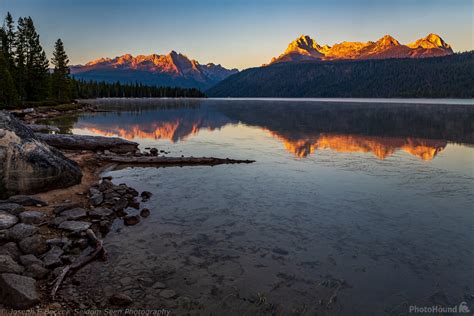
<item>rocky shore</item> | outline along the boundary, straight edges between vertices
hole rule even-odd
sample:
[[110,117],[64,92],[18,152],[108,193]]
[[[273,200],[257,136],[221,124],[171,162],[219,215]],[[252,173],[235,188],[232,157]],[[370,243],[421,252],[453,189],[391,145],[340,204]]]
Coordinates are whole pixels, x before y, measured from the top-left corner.
[[[208,157],[161,157],[154,147],[147,152],[140,152],[138,144],[120,139],[46,134],[35,134],[34,130],[45,130],[36,126],[30,127],[25,123],[34,123],[37,118],[60,115],[55,112],[43,114],[28,110],[14,112],[15,116],[0,110],[0,188],[0,220],[0,307],[13,309],[46,308],[59,310],[77,308],[77,302],[61,294],[62,283],[74,281],[72,275],[83,266],[95,260],[107,260],[107,251],[102,242],[116,220],[122,221],[124,225],[133,226],[146,219],[154,211],[140,206],[152,196],[150,192],[140,192],[124,184],[113,184],[111,177],[101,178],[101,172],[122,165],[146,165],[155,166],[195,164],[212,165],[226,163],[249,163],[253,161],[224,159]],[[121,292],[104,299],[112,306],[126,306],[133,301]],[[172,295],[172,290],[166,290],[164,295]],[[79,107],[79,111],[84,111],[84,107]]]
[[[48,302],[55,296],[61,285],[57,280],[66,267],[73,267],[93,254],[97,247],[97,242],[108,233],[114,220],[121,220],[126,225],[134,225],[150,215],[150,209],[140,208],[140,202],[146,200],[152,195],[148,192],[138,192],[124,184],[116,185],[112,183],[110,178],[104,178],[84,192],[85,202],[75,202],[68,199],[53,205],[31,196],[13,196],[8,199],[0,201],[0,236],[2,243],[0,247],[0,283],[2,303],[9,307],[17,309],[30,308],[42,302]],[[105,249],[90,259],[104,259]],[[52,282],[57,286],[56,292],[46,291]]]

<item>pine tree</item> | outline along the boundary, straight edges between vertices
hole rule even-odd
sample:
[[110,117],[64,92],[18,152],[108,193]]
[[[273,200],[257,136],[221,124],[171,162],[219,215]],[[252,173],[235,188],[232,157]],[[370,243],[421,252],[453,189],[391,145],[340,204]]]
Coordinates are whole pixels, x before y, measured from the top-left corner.
[[13,71],[14,67],[14,55],[15,33],[15,28],[13,19],[12,15],[8,12],[4,22],[3,31],[4,29],[4,39],[2,44],[2,48],[10,71]]
[[0,109],[4,107],[15,105],[17,98],[14,82],[9,71],[7,63],[2,52],[0,52]]
[[49,62],[39,40],[39,34],[37,33],[32,18],[26,18],[27,44],[28,42],[27,61],[26,66],[27,70],[26,93],[28,99],[34,101],[44,100],[48,97],[50,89],[49,74],[48,70],[49,66]]
[[15,36],[15,43],[14,41],[15,50],[14,61],[16,70],[15,71],[15,82],[20,101],[24,102],[27,98],[26,92],[27,70],[27,54],[28,50],[26,18],[21,17],[18,19],[17,30]]
[[69,77],[70,71],[68,66],[69,60],[64,48],[63,42],[59,38],[55,44],[55,49],[53,53],[53,57],[51,61],[54,66],[54,70],[52,76],[52,95],[56,100],[61,101],[70,101],[71,97],[71,85]]

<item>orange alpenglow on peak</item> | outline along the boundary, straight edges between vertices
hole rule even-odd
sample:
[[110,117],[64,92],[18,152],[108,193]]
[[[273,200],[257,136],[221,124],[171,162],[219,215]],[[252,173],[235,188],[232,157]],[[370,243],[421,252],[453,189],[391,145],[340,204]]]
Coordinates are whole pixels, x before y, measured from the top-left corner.
[[355,60],[374,59],[397,58],[409,58],[432,57],[449,55],[454,54],[451,46],[444,41],[439,35],[431,33],[427,36],[412,43],[405,45],[400,42],[390,35],[386,35],[375,42],[344,42],[335,44],[332,47],[327,45],[321,46],[313,39],[307,35],[301,36],[294,41],[290,43],[285,52],[278,57],[272,59],[271,63],[290,62],[317,60],[323,61],[328,60],[351,59]]
[[152,54],[150,55],[139,55],[135,57],[130,54],[126,54],[112,58],[102,58],[89,62],[84,65],[71,66],[71,73],[79,78],[96,80],[97,79],[116,82],[118,78],[126,78],[127,83],[136,81],[153,85],[175,86],[207,88],[233,74],[237,73],[238,69],[227,69],[218,64],[210,63],[201,65],[198,61],[189,58],[185,55],[172,50],[171,52],[165,55]]

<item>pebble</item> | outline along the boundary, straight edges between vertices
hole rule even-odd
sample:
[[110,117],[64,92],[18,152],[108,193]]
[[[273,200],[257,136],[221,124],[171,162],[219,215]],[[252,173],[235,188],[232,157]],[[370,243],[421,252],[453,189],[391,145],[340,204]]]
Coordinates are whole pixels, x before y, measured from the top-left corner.
[[160,296],[167,299],[171,299],[176,297],[177,295],[175,291],[170,289],[165,289],[160,292]]
[[125,306],[129,305],[133,303],[133,299],[127,295],[122,293],[119,293],[115,294],[109,298],[109,302],[113,305],[120,306]]

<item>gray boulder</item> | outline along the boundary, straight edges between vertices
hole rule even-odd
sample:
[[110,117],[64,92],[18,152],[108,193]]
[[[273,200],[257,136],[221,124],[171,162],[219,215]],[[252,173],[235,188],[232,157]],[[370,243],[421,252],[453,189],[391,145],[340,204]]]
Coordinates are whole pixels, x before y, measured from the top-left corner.
[[76,220],[81,219],[87,217],[87,212],[85,209],[81,208],[75,208],[68,210],[64,211],[61,213],[61,217],[64,217],[68,219],[66,220]]
[[20,223],[16,225],[7,230],[7,238],[16,241],[20,241],[35,234],[39,231],[39,228],[35,226],[27,224],[21,223]]
[[20,213],[19,216],[21,222],[27,224],[37,224],[41,223],[44,219],[45,218],[45,214],[41,212],[37,211],[27,211]]
[[36,281],[32,278],[15,274],[7,273],[2,273],[0,276],[0,302],[8,306],[19,309],[26,309],[34,306],[39,303],[39,298],[38,294],[36,290]]
[[42,279],[46,277],[50,271],[46,268],[45,268],[43,264],[34,263],[29,266],[27,266],[23,275],[36,279]]
[[81,208],[83,207],[83,203],[79,202],[66,202],[54,206],[53,211],[54,214],[59,214],[67,210],[75,208]]
[[44,238],[41,236],[37,234],[26,238],[19,242],[19,247],[21,251],[25,254],[30,254],[39,255],[44,253],[48,251],[48,246]]
[[0,229],[6,229],[14,225],[18,222],[18,218],[15,216],[9,213],[2,211],[0,211]]
[[23,206],[46,206],[49,204],[48,203],[39,199],[26,195],[16,195],[14,196],[9,197],[6,201],[6,202],[19,204]]
[[57,267],[57,266],[61,265],[62,262],[61,257],[64,253],[64,251],[60,248],[56,246],[54,246],[43,256],[43,261],[46,267],[51,268]]
[[91,223],[87,222],[75,221],[64,221],[66,222],[62,222],[59,226],[59,229],[61,229],[69,231],[73,233],[79,233],[86,230],[87,229],[91,226]]
[[0,255],[0,273],[14,273],[21,274],[24,270],[24,268],[15,261],[13,260],[11,256],[7,255]]
[[99,208],[95,208],[89,212],[90,217],[95,218],[99,218],[108,217],[114,215],[114,213],[111,209],[100,207]]
[[19,260],[23,266],[27,266],[26,267],[31,265],[34,264],[44,265],[44,263],[39,259],[35,256],[31,254],[27,255],[24,255],[20,256]]
[[24,207],[21,205],[16,203],[12,203],[7,202],[3,203],[0,203],[0,211],[3,211],[11,214],[16,216],[22,212],[25,211]]
[[8,255],[14,259],[14,260],[18,260],[21,254],[21,252],[16,243],[14,242],[9,242],[1,246],[0,247],[0,254],[4,254]]
[[36,137],[32,130],[5,111],[0,111],[0,148],[0,198],[5,198],[12,195],[19,194],[32,194],[58,188],[63,188],[80,183],[82,177],[82,173],[77,163],[65,157],[62,153],[42,142]]

